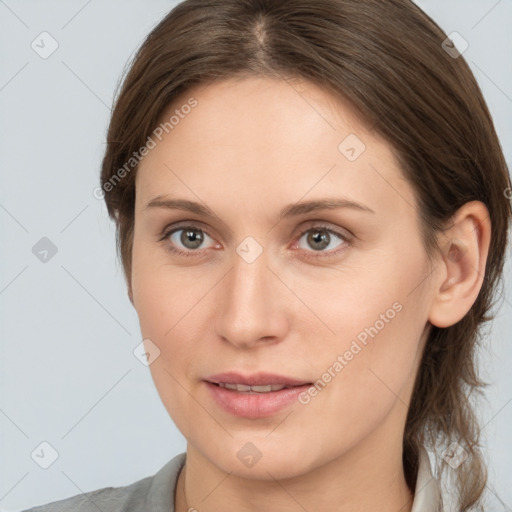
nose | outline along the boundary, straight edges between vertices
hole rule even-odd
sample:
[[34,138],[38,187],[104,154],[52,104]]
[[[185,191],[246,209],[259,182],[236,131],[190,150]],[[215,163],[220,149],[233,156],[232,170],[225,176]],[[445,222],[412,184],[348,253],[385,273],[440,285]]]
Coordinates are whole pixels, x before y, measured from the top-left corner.
[[233,259],[233,266],[220,284],[220,290],[219,302],[216,308],[215,326],[217,335],[237,348],[249,348],[262,343],[276,343],[285,338],[289,323],[286,311],[286,304],[290,302],[290,298],[286,298],[286,288],[270,268],[264,251],[256,260],[250,263],[235,253]]

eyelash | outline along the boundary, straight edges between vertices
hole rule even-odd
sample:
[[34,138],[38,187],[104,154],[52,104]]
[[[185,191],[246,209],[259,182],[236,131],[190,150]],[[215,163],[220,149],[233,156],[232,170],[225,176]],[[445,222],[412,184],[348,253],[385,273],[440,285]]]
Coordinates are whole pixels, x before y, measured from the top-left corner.
[[[329,258],[334,257],[345,250],[351,245],[351,238],[347,235],[343,234],[324,225],[318,224],[319,225],[310,226],[300,232],[298,239],[299,241],[303,235],[311,231],[323,231],[338,237],[344,242],[339,248],[329,251],[319,251],[315,254],[307,256],[307,258]],[[204,229],[197,225],[192,224],[189,224],[164,230],[162,236],[159,240],[160,242],[164,242],[175,232],[192,228],[192,229],[203,233],[213,239]],[[185,251],[177,248],[169,243],[165,246],[170,252],[179,256],[188,257],[196,257],[201,256],[200,250],[191,250]]]

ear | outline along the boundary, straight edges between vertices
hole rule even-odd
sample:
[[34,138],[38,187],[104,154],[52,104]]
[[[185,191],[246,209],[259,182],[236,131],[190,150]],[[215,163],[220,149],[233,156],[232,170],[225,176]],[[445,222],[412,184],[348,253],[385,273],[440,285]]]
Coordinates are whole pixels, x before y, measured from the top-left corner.
[[435,289],[429,317],[430,324],[443,328],[453,325],[463,318],[477,299],[483,282],[491,235],[491,225],[488,211],[485,205],[479,201],[472,201],[463,205],[455,214],[452,219],[453,225],[441,233],[441,254],[439,258],[438,265],[441,269],[438,282]]

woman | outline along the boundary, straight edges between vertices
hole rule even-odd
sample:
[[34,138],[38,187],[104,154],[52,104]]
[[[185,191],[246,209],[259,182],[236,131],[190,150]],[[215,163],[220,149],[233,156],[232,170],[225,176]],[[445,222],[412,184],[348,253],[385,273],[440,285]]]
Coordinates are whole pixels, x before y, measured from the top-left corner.
[[[113,110],[100,180],[107,208],[118,229],[118,244],[130,298],[138,314],[151,373],[164,406],[187,440],[187,451],[171,460],[158,474],[121,488],[105,488],[32,510],[172,511],[295,510],[349,511],[367,510],[424,512],[442,510],[440,478],[451,479],[457,510],[478,509],[487,475],[478,445],[479,433],[468,393],[479,388],[474,351],[482,323],[491,318],[490,311],[503,266],[511,210],[507,195],[511,183],[491,118],[470,69],[442,30],[409,0],[186,0],[173,9],[150,34],[133,60]],[[436,470],[432,472],[427,449],[432,452]]]

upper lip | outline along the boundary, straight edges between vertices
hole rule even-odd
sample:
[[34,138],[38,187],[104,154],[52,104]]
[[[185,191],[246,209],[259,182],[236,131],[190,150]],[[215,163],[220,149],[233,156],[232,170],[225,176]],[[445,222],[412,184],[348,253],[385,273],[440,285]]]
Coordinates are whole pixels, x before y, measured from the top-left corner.
[[219,384],[220,383],[249,385],[247,386],[274,385],[297,386],[308,384],[312,382],[292,378],[281,375],[268,373],[260,373],[249,375],[245,375],[235,372],[226,372],[209,376],[205,380],[211,383]]

